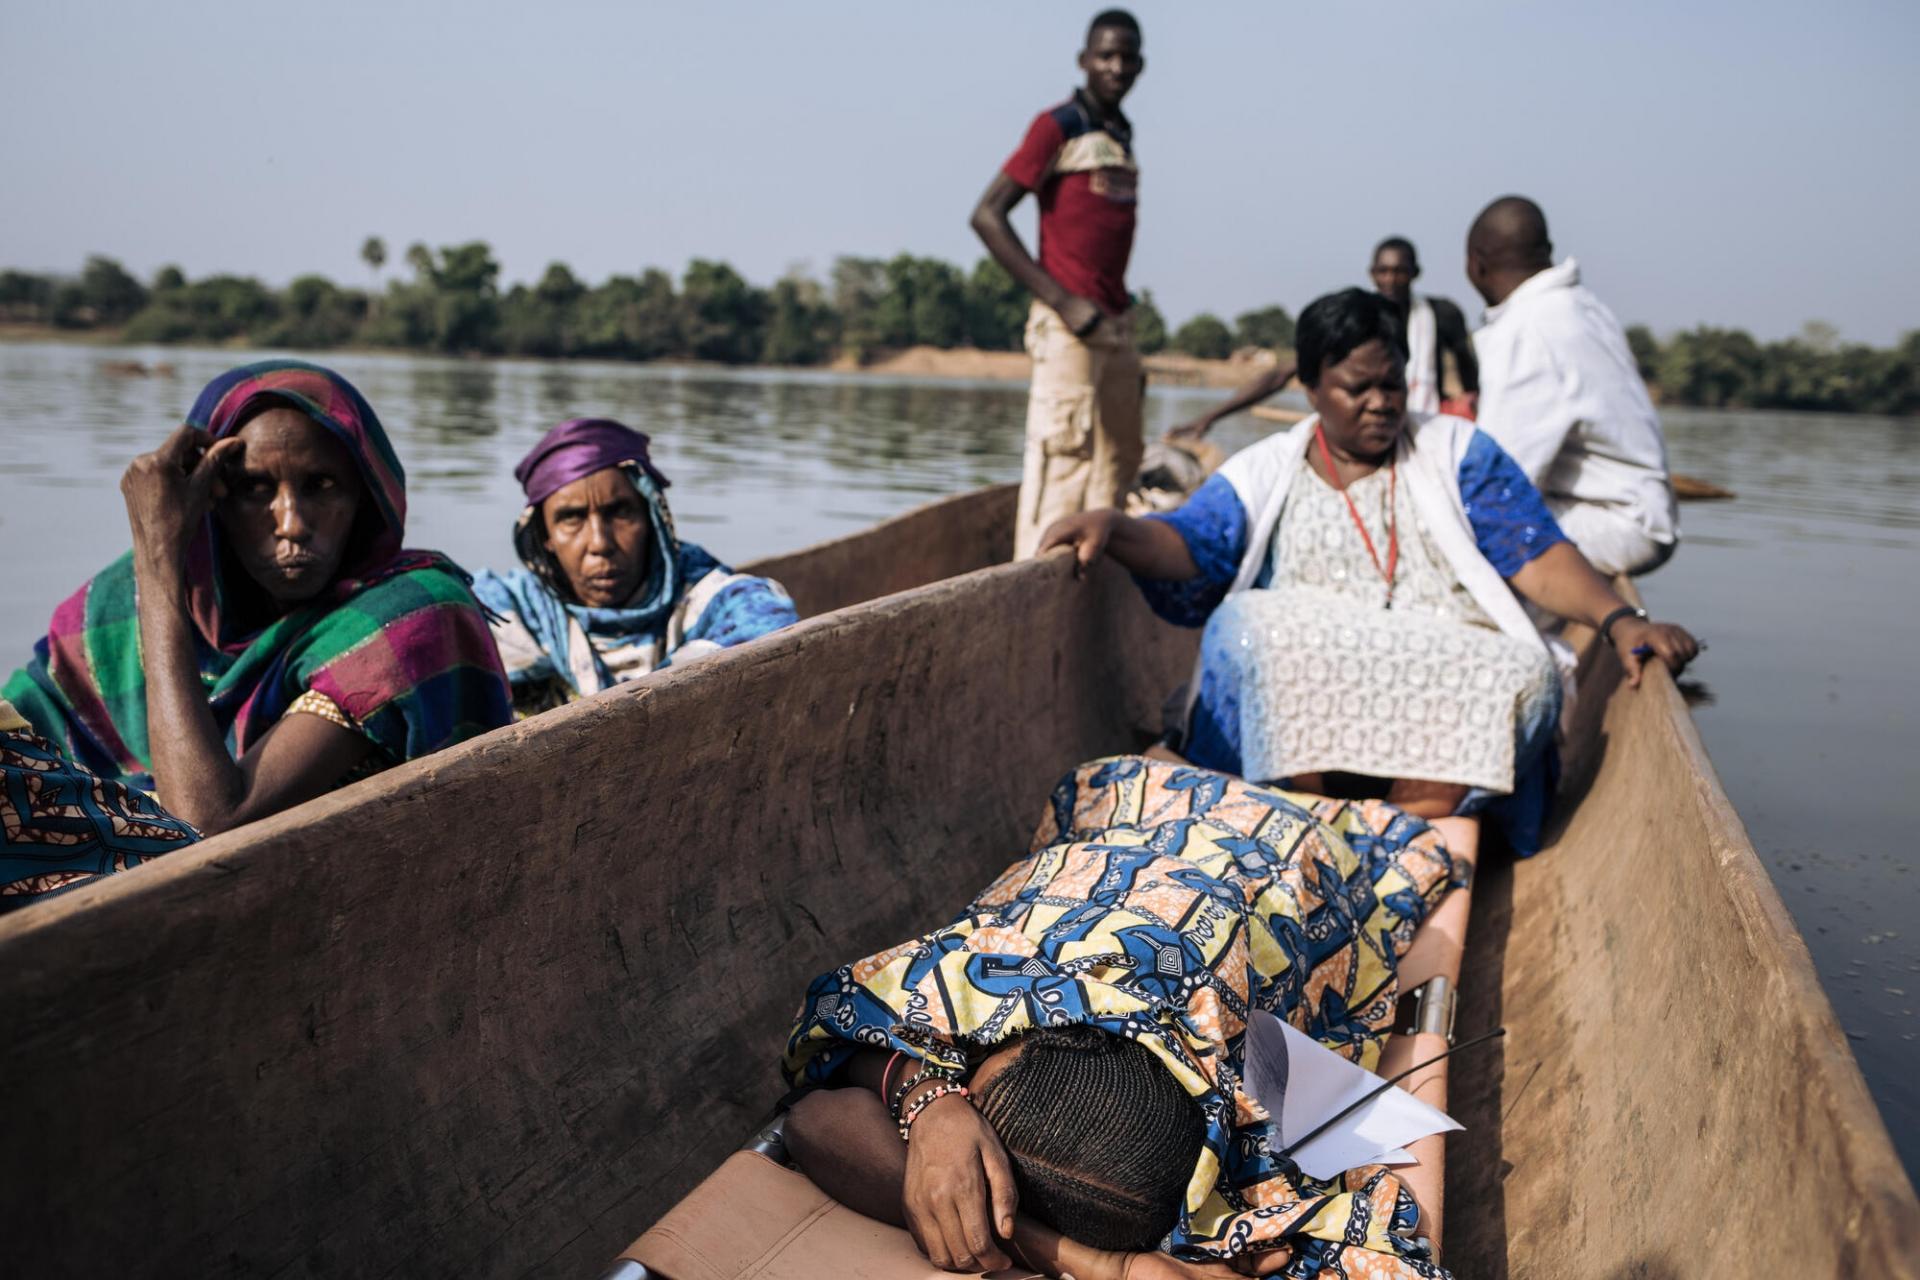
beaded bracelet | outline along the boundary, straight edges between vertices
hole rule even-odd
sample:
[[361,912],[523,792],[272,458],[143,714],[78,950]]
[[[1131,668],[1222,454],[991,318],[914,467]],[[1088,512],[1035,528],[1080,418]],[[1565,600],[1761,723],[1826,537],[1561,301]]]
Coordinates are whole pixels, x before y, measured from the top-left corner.
[[897,1085],[886,1100],[890,1116],[898,1121],[901,1114],[901,1108],[908,1094],[918,1085],[929,1078],[945,1081],[956,1081],[959,1074],[955,1069],[921,1060],[920,1070]]
[[916,1118],[933,1100],[950,1095],[957,1095],[963,1098],[970,1097],[970,1092],[965,1086],[943,1079],[914,1101],[899,1120],[899,1132],[903,1141],[910,1141],[910,1128]]
[[895,1051],[888,1059],[884,1067],[880,1084],[879,1094],[883,1102],[890,1096],[891,1092],[890,1084],[892,1073],[901,1060],[907,1056],[903,1051]]

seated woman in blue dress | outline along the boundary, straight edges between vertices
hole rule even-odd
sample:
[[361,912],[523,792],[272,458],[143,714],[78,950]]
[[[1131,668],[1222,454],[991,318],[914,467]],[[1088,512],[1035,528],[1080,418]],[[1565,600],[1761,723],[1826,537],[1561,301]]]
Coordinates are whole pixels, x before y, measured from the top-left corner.
[[1319,298],[1300,316],[1296,340],[1300,378],[1315,412],[1296,427],[1241,451],[1175,512],[1137,519],[1106,509],[1067,517],[1047,530],[1041,548],[1072,547],[1083,567],[1108,554],[1132,572],[1155,612],[1177,624],[1206,627],[1179,747],[1195,764],[1320,793],[1372,788],[1392,804],[1423,817],[1474,812],[1490,804],[1516,851],[1536,852],[1555,765],[1551,745],[1572,663],[1535,628],[1522,601],[1599,629],[1637,686],[1642,661],[1656,655],[1677,672],[1698,652],[1684,628],[1654,622],[1623,600],[1566,538],[1516,463],[1468,420],[1406,411],[1405,338],[1396,311],[1380,296],[1353,289]]
[[515,526],[514,545],[525,567],[502,574],[484,570],[474,581],[475,595],[494,614],[493,633],[511,683],[517,712],[530,714],[767,634],[798,619],[792,599],[773,579],[735,573],[699,546],[678,539],[664,492],[669,482],[650,461],[648,436],[607,419],[572,419],[549,430],[514,470],[528,501]]

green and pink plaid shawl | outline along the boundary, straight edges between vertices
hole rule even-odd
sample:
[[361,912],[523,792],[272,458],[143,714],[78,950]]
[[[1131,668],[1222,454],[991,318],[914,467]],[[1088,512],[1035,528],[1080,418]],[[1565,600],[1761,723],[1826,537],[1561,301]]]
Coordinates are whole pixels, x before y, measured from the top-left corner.
[[[189,607],[200,639],[200,669],[210,705],[236,759],[258,741],[302,692],[312,688],[334,700],[393,761],[412,759],[511,721],[509,694],[497,651],[463,572],[438,552],[403,550],[405,475],[379,420],[357,390],[339,375],[315,365],[283,358],[244,366],[219,377],[200,394],[186,420],[220,439],[236,432],[263,397],[296,407],[332,433],[356,460],[378,520],[357,557],[320,598],[247,635],[232,634],[217,521],[210,516],[188,552]],[[150,749],[132,553],[114,562],[56,608],[46,637],[36,644],[34,659],[7,681],[3,693],[42,735],[60,745],[72,759],[104,777],[150,788]]]

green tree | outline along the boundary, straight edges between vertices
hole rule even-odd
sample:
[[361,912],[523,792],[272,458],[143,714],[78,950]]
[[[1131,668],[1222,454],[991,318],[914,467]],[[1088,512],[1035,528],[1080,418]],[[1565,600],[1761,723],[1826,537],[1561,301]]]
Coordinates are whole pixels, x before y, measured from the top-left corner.
[[1255,347],[1273,350],[1291,349],[1294,341],[1295,321],[1284,307],[1276,305],[1240,314],[1235,321],[1234,343],[1238,347]]
[[960,344],[965,334],[965,290],[959,272],[948,263],[903,253],[888,261],[885,267],[885,290],[876,307],[875,321],[880,341],[886,346],[903,347],[921,344],[949,349]]
[[442,248],[437,256],[428,258],[428,274],[434,293],[435,346],[445,352],[485,352],[497,349],[499,318],[497,286],[499,267],[486,243],[478,241]]
[[190,341],[227,342],[242,338],[263,339],[272,337],[280,314],[280,300],[256,278],[217,274],[158,294],[127,324],[127,338],[132,341],[164,343]]
[[615,276],[586,295],[579,305],[578,338],[581,354],[641,360],[654,359],[684,352],[680,308],[671,277],[659,269],[648,269],[641,277]]
[[836,259],[831,270],[829,283],[832,305],[839,315],[842,352],[858,360],[874,347],[883,345],[880,323],[880,303],[887,291],[886,264],[880,260],[843,256]]
[[1132,312],[1136,345],[1143,354],[1153,354],[1165,349],[1168,343],[1168,331],[1164,317],[1157,305],[1150,290],[1143,290],[1133,298]]
[[1211,313],[1201,313],[1183,324],[1171,338],[1172,348],[1192,356],[1210,359],[1223,359],[1231,355],[1233,348],[1232,335],[1223,321]]
[[369,314],[376,308],[379,296],[381,271],[386,263],[388,255],[385,243],[381,237],[370,235],[364,240],[360,250],[360,257],[368,268],[371,276],[371,289],[365,297]]
[[764,348],[767,305],[767,294],[751,286],[727,263],[694,258],[683,278],[681,293],[682,328],[688,353],[696,358],[735,364],[753,362]]
[[500,340],[502,349],[518,354],[554,357],[578,354],[580,343],[577,336],[582,302],[588,291],[564,263],[551,263],[540,280],[532,289],[517,285],[500,301]]
[[45,322],[49,320],[55,287],[52,277],[13,270],[0,271],[0,318],[15,322]]
[[1626,341],[1642,379],[1649,383],[1657,382],[1658,367],[1661,351],[1659,343],[1649,328],[1644,325],[1632,325],[1625,330]]
[[353,338],[365,320],[368,299],[362,292],[342,290],[324,277],[310,274],[295,279],[281,295],[278,318],[256,336],[268,346],[322,349],[344,345]]
[[1018,350],[1023,346],[1025,325],[1030,306],[1029,293],[991,256],[983,256],[978,261],[963,287],[963,303],[965,338],[972,346],[986,350]]
[[1907,332],[1893,350],[1892,355],[1898,378],[1897,396],[1895,402],[1886,412],[1901,414],[1913,414],[1920,411],[1920,330]]
[[1658,381],[1665,395],[1679,403],[1709,407],[1729,407],[1751,405],[1762,370],[1762,352],[1753,338],[1743,331],[1704,326],[1674,335],[1662,349]]
[[111,325],[122,323],[138,312],[147,302],[147,290],[114,259],[94,254],[88,258],[82,270],[80,285],[84,305],[91,311],[96,323]]
[[74,280],[65,280],[55,283],[47,306],[47,318],[54,326],[65,329],[83,329],[91,327],[96,323],[96,316],[79,282]]
[[825,361],[831,353],[837,333],[837,318],[827,303],[820,285],[812,280],[790,275],[776,283],[769,295],[769,315],[761,360],[766,363],[785,365],[812,365]]
[[501,350],[509,354],[545,357],[568,355],[564,316],[554,308],[540,301],[535,290],[516,283],[499,301],[498,339]]
[[383,239],[378,236],[368,236],[363,242],[360,251],[360,256],[372,275],[374,288],[379,288],[379,275],[387,260],[387,250]]

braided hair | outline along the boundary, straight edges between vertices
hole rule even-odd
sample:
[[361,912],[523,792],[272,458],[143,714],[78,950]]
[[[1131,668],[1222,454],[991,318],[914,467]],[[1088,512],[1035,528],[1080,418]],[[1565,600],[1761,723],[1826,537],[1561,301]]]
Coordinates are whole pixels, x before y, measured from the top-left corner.
[[1013,1061],[977,1094],[977,1105],[1006,1148],[1014,1167],[1022,1208],[1076,1241],[1104,1250],[1152,1251],[1174,1226],[1204,1141],[1204,1120],[1198,1105],[1169,1070],[1138,1042],[1083,1025],[1040,1028],[1026,1034]]

